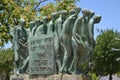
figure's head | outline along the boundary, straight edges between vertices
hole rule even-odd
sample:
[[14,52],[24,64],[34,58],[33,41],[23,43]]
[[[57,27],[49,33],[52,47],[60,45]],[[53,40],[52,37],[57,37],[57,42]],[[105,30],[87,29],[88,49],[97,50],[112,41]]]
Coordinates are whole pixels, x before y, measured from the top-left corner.
[[90,12],[89,17],[90,20],[94,15],[95,14],[92,10],[88,11]]
[[89,10],[85,8],[85,9],[82,10],[83,17],[87,17],[90,13],[90,11]]
[[58,18],[58,13],[55,12],[51,14],[53,22],[54,21]]
[[69,11],[69,15],[71,15],[75,13],[75,11],[76,10],[72,9]]
[[75,9],[75,14],[78,15],[81,10],[81,8],[77,6]]
[[101,16],[100,15],[96,15],[95,17],[94,15],[94,23],[99,23],[101,20]]
[[35,23],[39,22],[41,20],[39,18],[35,18]]
[[39,18],[35,18],[35,25],[40,25],[42,23]]
[[31,21],[29,25],[29,28],[32,32],[33,27],[35,26],[35,22],[33,21]]
[[67,11],[66,10],[62,10],[61,13],[60,13],[62,18],[65,18],[67,15]]
[[20,20],[19,20],[21,25],[25,25],[26,23],[24,18],[20,18]]
[[48,22],[48,17],[44,16],[43,18],[43,22]]

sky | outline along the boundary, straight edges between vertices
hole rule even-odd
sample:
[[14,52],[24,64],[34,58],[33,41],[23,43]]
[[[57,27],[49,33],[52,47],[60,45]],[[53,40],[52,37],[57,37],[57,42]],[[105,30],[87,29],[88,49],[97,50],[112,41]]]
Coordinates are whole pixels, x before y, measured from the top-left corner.
[[[94,29],[95,33],[95,37],[94,35],[95,39],[98,34],[96,30],[97,29],[105,29],[109,28],[107,29],[112,29],[116,30],[120,32],[120,0],[81,0],[75,4],[78,6],[79,6],[83,9],[84,8],[86,8],[95,12],[95,15],[100,15],[102,17],[100,22],[99,24],[95,24]],[[48,1],[43,3],[41,6],[45,5],[50,2],[54,2],[54,0],[48,0]],[[11,46],[11,44],[9,43],[5,45],[5,48],[7,48]]]
[[76,4],[82,8],[86,8],[94,11],[97,16],[97,14],[101,15],[102,19],[101,17],[101,21],[98,25],[97,23],[94,27],[95,27],[94,31],[95,29],[95,38],[97,33],[96,31],[97,27],[99,29],[108,29],[106,28],[111,29],[117,30],[116,29],[120,32],[120,0],[80,0],[80,2],[76,2],[78,3]]

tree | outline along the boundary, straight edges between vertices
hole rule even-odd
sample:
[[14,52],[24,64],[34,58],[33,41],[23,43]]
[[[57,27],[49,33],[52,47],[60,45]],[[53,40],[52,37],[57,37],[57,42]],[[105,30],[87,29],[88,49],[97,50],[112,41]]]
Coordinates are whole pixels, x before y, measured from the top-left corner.
[[67,10],[69,13],[70,10],[75,8],[77,6],[75,4],[76,0],[56,0],[56,4],[50,3],[40,8],[40,13],[41,17],[46,16],[47,16],[50,21],[51,17],[51,13],[56,12],[58,12],[62,10]]
[[34,6],[32,6],[38,4],[33,0],[0,0],[0,46],[2,46],[6,43],[11,39],[12,39],[11,33],[10,29],[16,27],[14,26],[18,25],[20,17],[21,17],[25,18],[28,23],[31,19],[33,19],[36,13],[34,10]]
[[11,48],[10,48],[6,50],[4,49],[3,48],[0,52],[0,75],[5,76],[5,80],[9,80],[10,73],[13,69],[14,65],[13,60],[13,52]]
[[40,2],[39,2],[35,0],[0,0],[0,46],[5,46],[3,45],[12,39],[12,37],[11,33],[12,33],[11,29],[15,27],[15,26],[19,24],[19,20],[20,18],[24,18],[25,19],[27,24],[26,23],[26,27],[28,27],[28,23],[36,17],[36,10],[40,3],[45,2],[43,1],[48,1],[46,0],[40,0]]
[[120,41],[114,39],[117,37],[120,37],[119,33],[117,31],[115,32],[112,30],[104,30],[106,31],[102,31],[101,34],[98,35],[96,41],[96,45],[94,49],[93,59],[94,61],[94,70],[97,74],[102,75],[110,74],[109,80],[112,80],[112,74],[118,72],[120,69],[120,62],[116,59],[120,58],[120,50],[116,50],[119,49],[120,49]]

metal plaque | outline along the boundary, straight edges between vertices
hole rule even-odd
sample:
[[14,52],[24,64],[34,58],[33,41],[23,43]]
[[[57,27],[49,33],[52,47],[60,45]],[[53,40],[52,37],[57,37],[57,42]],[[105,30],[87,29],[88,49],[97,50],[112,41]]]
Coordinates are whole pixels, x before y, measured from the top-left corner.
[[29,47],[29,58],[30,56],[29,61],[29,74],[34,74],[32,75],[39,74],[43,75],[46,74],[54,74],[54,52],[53,39],[53,35],[51,34],[49,35],[40,35],[40,37],[34,37],[30,39],[29,39],[28,43]]

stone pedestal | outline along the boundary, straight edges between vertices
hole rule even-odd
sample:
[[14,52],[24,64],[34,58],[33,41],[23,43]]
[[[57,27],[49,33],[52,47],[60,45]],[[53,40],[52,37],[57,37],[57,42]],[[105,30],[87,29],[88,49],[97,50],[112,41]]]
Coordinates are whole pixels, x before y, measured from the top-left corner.
[[53,80],[53,76],[47,75],[31,75],[29,80]]
[[62,80],[62,75],[53,75],[53,80]]
[[26,75],[18,75],[20,76],[12,75],[10,78],[10,80],[92,80],[91,77],[87,76],[77,75],[66,75],[68,74],[62,75],[64,74],[58,75],[28,75],[24,74]]
[[64,75],[62,79],[63,80],[92,80],[90,76],[86,76],[78,75]]
[[10,80],[29,80],[29,75],[27,74],[21,74],[19,75],[12,75],[10,76]]
[[92,80],[89,76],[75,75],[45,75],[47,76],[43,75],[39,76],[41,75],[37,76],[30,76],[30,80]]
[[84,80],[82,76],[74,75],[64,75],[62,79],[65,80]]

